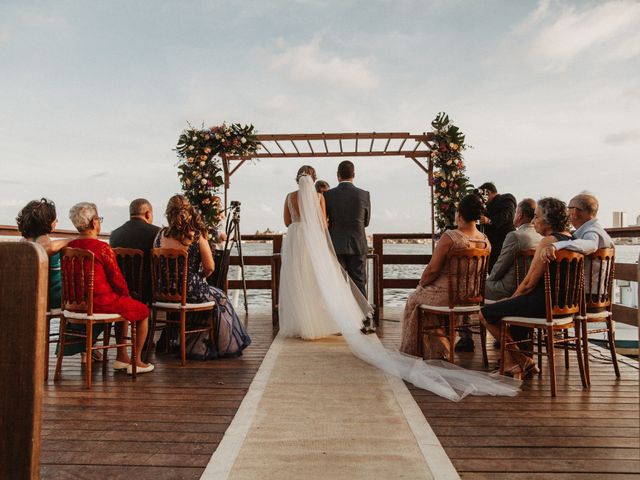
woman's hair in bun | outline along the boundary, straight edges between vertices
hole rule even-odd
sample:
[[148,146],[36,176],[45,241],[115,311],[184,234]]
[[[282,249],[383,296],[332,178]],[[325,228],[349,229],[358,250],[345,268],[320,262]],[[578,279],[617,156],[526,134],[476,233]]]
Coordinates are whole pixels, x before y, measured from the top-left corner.
[[315,169],[311,166],[307,165],[303,165],[298,171],[296,177],[296,183],[298,183],[301,177],[305,175],[311,176],[311,177],[314,183],[316,180],[316,174]]
[[458,213],[462,219],[468,222],[474,222],[480,219],[480,217],[486,212],[484,203],[481,197],[475,193],[470,193],[463,197],[460,202],[458,208]]

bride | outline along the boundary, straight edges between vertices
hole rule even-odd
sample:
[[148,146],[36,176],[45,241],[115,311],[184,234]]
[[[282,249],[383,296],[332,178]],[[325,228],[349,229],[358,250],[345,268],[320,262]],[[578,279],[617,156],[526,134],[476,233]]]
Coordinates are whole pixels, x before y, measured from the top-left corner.
[[296,337],[311,340],[337,333],[342,334],[354,355],[392,375],[400,377],[419,387],[449,399],[457,401],[468,395],[504,395],[513,396],[518,393],[520,382],[509,378],[463,369],[447,362],[435,360],[428,361],[384,348],[376,335],[363,335],[361,329],[364,319],[371,314],[371,308],[367,301],[339,264],[329,237],[323,196],[315,191],[315,170],[309,166],[304,166],[299,169],[296,179],[299,189],[287,195],[284,207],[284,219],[288,228],[281,254],[282,260],[279,307],[280,333],[287,337]]

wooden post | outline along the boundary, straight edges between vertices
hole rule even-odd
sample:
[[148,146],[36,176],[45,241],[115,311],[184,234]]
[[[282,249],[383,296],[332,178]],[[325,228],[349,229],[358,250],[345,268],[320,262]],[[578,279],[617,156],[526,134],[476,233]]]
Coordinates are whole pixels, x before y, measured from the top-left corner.
[[41,436],[41,408],[44,373],[45,331],[48,277],[48,258],[43,248],[36,244],[24,242],[0,242],[0,479],[39,479]]
[[376,285],[378,290],[377,295],[379,299],[378,310],[378,319],[384,318],[383,277],[384,264],[383,247],[383,236],[375,234],[373,236],[373,253],[378,256],[377,268],[374,268],[374,274],[377,278],[377,281],[374,281],[374,285]]

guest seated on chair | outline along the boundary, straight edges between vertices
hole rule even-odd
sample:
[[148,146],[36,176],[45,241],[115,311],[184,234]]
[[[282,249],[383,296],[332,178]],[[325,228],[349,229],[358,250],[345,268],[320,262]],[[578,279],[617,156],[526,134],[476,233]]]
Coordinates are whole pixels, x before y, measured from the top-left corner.
[[143,198],[139,198],[132,201],[129,207],[130,219],[121,226],[112,231],[109,242],[112,248],[121,247],[142,250],[144,255],[143,262],[142,301],[150,305],[151,297],[150,251],[153,247],[153,242],[160,228],[157,226],[153,225],[153,208],[149,201]]
[[[447,306],[449,301],[448,292],[448,261],[449,253],[458,249],[473,248],[481,248],[489,250],[491,247],[487,237],[476,228],[476,223],[484,212],[483,200],[476,194],[471,194],[464,197],[460,202],[456,215],[457,230],[446,230],[436,245],[432,258],[422,275],[417,289],[408,297],[401,326],[402,330],[400,351],[413,355],[418,355],[417,344],[424,341],[424,348],[425,358],[436,359],[447,358],[451,347],[443,329],[433,331],[445,336],[429,335],[427,339],[419,338],[418,325],[419,308],[421,304]],[[441,319],[437,316],[428,315],[426,321],[432,325],[441,325]]]
[[[71,241],[67,246],[91,251],[95,255],[93,308],[95,313],[111,313],[118,314],[131,322],[137,322],[137,350],[138,354],[136,359],[137,373],[151,372],[155,365],[142,362],[140,354],[147,336],[149,311],[147,306],[129,296],[127,284],[118,266],[114,252],[108,244],[98,239],[101,229],[102,217],[99,217],[96,205],[88,202],[82,202],[75,205],[70,209],[69,218],[80,234],[79,238]],[[116,360],[113,365],[114,370],[125,370],[131,375],[131,360],[127,351],[126,347],[118,347]],[[116,326],[116,339],[118,343],[123,343],[127,332],[126,322],[118,322]]]
[[160,230],[154,242],[155,248],[165,248],[180,249],[188,252],[187,295],[187,302],[196,303],[215,302],[217,306],[214,311],[192,312],[187,320],[190,328],[208,325],[208,315],[217,314],[215,339],[210,339],[208,331],[188,334],[186,344],[187,356],[192,359],[205,360],[222,357],[239,355],[252,341],[245,330],[232,305],[223,291],[207,283],[206,278],[213,273],[215,267],[212,252],[208,242],[206,229],[200,217],[184,196],[175,194],[168,202],[166,216],[169,226]]
[[614,248],[613,240],[599,223],[597,217],[599,206],[598,200],[592,195],[586,193],[582,193],[572,198],[568,206],[569,218],[571,223],[576,230],[573,234],[575,238],[574,240],[562,241],[555,242],[547,246],[542,252],[542,256],[545,261],[551,261],[555,259],[555,252],[564,248],[588,255],[601,248]]
[[[557,241],[571,240],[572,236],[568,230],[569,219],[565,202],[554,198],[543,198],[538,203],[532,222],[536,230],[543,238],[538,245],[536,252],[527,274],[514,293],[510,298],[490,305],[485,305],[481,310],[480,319],[494,338],[500,338],[500,323],[502,318],[508,316],[515,316],[537,318],[546,317],[546,310],[544,280],[544,272],[546,267],[541,254],[545,247]],[[515,352],[507,350],[505,354],[505,373],[521,378],[529,373],[537,372],[537,367],[532,359],[524,352]],[[511,336],[507,333],[510,341]]]
[[19,213],[16,219],[18,228],[23,237],[23,241],[33,242],[42,246],[49,257],[49,264],[48,303],[49,309],[60,309],[61,291],[60,250],[69,243],[69,239],[52,240],[49,235],[55,228],[58,222],[54,201],[44,198],[40,200],[30,201]]
[[515,291],[517,287],[515,269],[515,262],[516,254],[521,250],[536,248],[542,239],[541,235],[537,233],[532,223],[531,223],[537,206],[535,200],[527,198],[518,203],[516,210],[514,220],[515,231],[509,232],[505,238],[500,254],[486,282],[486,298],[492,300],[499,300],[510,297]]
[[[44,247],[49,257],[48,294],[48,305],[49,311],[60,310],[61,302],[61,291],[62,287],[60,261],[60,250],[68,245],[71,239],[60,239],[52,240],[49,235],[58,223],[55,205],[52,201],[42,198],[41,200],[31,201],[21,210],[17,218],[18,228],[22,235],[24,240],[37,243]],[[78,353],[82,353],[82,363],[87,362],[84,353],[87,346],[78,343],[65,346],[64,355],[71,356]],[[76,325],[70,324],[67,328],[84,334],[85,329],[84,325]],[[93,330],[93,336],[94,340],[98,337],[101,331],[101,326],[96,325]],[[95,360],[100,360],[100,352],[94,352]]]

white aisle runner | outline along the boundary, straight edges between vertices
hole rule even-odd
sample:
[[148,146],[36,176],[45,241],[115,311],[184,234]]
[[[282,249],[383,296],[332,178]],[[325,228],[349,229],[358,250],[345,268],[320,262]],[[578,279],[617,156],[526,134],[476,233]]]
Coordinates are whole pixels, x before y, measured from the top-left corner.
[[342,337],[330,337],[312,342],[278,337],[274,341],[243,402],[201,478],[205,480],[336,479],[459,479],[457,473],[403,382],[365,363],[352,355]]

